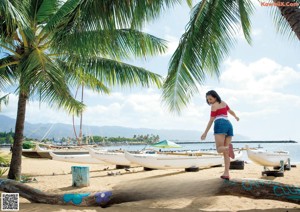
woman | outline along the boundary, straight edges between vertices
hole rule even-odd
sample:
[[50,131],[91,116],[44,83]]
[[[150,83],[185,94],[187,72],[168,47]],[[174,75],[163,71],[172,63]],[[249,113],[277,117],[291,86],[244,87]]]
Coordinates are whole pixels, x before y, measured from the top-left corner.
[[232,125],[228,119],[227,112],[233,116],[239,122],[239,117],[233,112],[225,102],[221,100],[220,96],[218,95],[216,91],[212,90],[206,93],[206,99],[208,104],[211,105],[211,116],[205,131],[201,137],[201,140],[205,140],[207,134],[211,127],[214,121],[214,135],[216,144],[216,148],[218,153],[223,153],[224,157],[225,170],[221,178],[228,180],[230,179],[229,172],[230,160],[229,156],[234,159],[234,155],[233,148],[231,142],[233,134],[233,129]]

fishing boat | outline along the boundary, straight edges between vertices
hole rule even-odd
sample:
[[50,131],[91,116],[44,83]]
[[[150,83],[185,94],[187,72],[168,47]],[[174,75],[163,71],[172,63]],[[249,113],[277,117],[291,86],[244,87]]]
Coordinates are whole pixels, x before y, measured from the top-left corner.
[[129,160],[125,158],[125,156],[124,152],[115,152],[101,151],[97,151],[91,148],[88,148],[89,152],[90,155],[94,158],[99,159],[111,164],[125,166],[129,166],[133,164],[129,161]]
[[91,155],[90,154],[86,154],[68,155],[62,155],[54,154],[56,153],[50,151],[49,153],[51,156],[53,161],[54,160],[68,162],[76,163],[89,164],[105,164],[105,162],[101,160],[91,157]]
[[205,167],[217,166],[222,164],[224,163],[223,156],[219,155],[213,155],[191,156],[185,156],[161,154],[131,154],[125,151],[125,155],[126,159],[130,161],[132,163],[140,165],[144,167],[155,169],[176,169],[196,167],[200,168]]
[[290,158],[289,152],[285,151],[279,151],[269,152],[265,150],[251,150],[246,144],[247,155],[248,153],[248,158],[255,163],[262,166],[268,167],[281,166],[280,161],[283,161],[285,165],[287,163],[289,158]]

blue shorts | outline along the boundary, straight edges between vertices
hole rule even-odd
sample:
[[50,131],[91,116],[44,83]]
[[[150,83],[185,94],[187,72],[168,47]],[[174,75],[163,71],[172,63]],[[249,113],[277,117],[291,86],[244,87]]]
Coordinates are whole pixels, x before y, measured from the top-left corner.
[[214,134],[225,134],[227,136],[233,136],[233,129],[232,125],[229,120],[221,118],[222,119],[218,119],[214,121]]

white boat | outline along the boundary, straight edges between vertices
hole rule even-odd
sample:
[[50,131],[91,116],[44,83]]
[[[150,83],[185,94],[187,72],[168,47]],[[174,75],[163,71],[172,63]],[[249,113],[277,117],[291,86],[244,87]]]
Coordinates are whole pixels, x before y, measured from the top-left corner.
[[86,154],[68,155],[59,155],[54,153],[50,151],[49,153],[51,156],[53,161],[54,160],[68,162],[76,163],[89,164],[105,164],[105,162],[101,160],[91,157],[91,155],[90,154]]
[[281,166],[280,161],[283,161],[285,165],[288,161],[288,158],[290,158],[289,152],[285,151],[281,151],[269,152],[265,150],[250,150],[248,146],[246,144],[247,155],[248,153],[248,158],[255,163],[266,167],[271,166]]
[[176,169],[196,167],[208,167],[220,165],[224,163],[223,156],[219,155],[214,155],[192,156],[184,156],[174,155],[152,154],[131,154],[125,151],[125,157],[130,161],[133,163],[140,165],[144,167],[155,169]]
[[89,152],[89,153],[91,156],[92,157],[106,162],[112,164],[116,165],[129,166],[133,164],[129,161],[129,160],[125,158],[124,152],[115,152],[101,151],[97,151],[91,148],[88,148]]

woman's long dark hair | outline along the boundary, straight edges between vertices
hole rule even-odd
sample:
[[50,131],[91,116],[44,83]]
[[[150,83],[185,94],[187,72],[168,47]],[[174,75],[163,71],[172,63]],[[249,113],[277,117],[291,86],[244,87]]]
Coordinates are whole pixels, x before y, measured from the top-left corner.
[[217,92],[213,90],[211,90],[207,92],[206,95],[206,100],[209,105],[208,99],[207,101],[207,96],[211,96],[217,99],[215,100],[220,103],[221,103],[221,99]]

